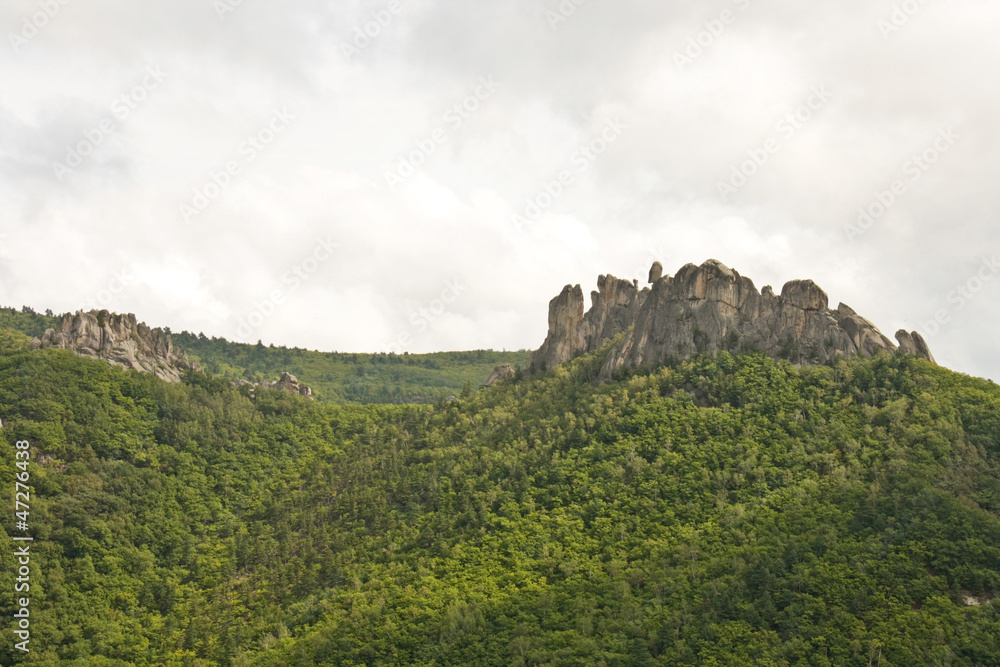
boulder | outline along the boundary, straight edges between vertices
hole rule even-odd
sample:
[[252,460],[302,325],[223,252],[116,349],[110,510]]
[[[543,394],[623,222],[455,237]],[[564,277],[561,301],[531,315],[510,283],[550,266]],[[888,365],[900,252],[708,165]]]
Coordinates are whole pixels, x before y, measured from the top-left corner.
[[920,333],[916,331],[910,332],[904,330],[900,330],[894,335],[899,343],[899,348],[905,352],[930,361],[936,363],[925,340]]
[[648,280],[649,284],[653,284],[660,280],[663,275],[663,269],[662,265],[659,261],[655,261],[652,266],[649,273]]
[[515,372],[513,368],[510,364],[504,364],[496,367],[484,384],[487,387],[492,387],[499,382],[515,377]]
[[259,383],[254,383],[244,379],[237,380],[232,385],[236,387],[250,386],[252,391],[258,387],[266,389],[271,389],[296,394],[313,400],[313,394],[310,387],[302,383],[293,374],[286,372],[282,372],[277,381],[266,381]]
[[782,290],[781,297],[794,306],[809,311],[817,311],[826,310],[828,306],[828,295],[811,280],[794,280],[785,284]]

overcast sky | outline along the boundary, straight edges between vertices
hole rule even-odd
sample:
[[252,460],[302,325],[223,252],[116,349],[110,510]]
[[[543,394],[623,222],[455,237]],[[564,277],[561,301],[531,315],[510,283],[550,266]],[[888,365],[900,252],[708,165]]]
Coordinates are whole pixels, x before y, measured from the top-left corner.
[[1000,121],[1000,4],[990,0],[840,0],[834,3],[751,0],[660,2],[652,0],[409,0],[265,2],[261,0],[5,0],[0,7],[0,82],[0,304],[61,312],[93,307],[133,313],[150,324],[241,340],[337,351],[536,349],[545,337],[547,302],[569,282],[594,290],[599,273],[644,280],[654,259],[672,275],[685,263],[717,258],[762,286],[808,277],[891,335],[900,327],[922,330],[940,364],[971,374],[1000,379],[1000,263]]

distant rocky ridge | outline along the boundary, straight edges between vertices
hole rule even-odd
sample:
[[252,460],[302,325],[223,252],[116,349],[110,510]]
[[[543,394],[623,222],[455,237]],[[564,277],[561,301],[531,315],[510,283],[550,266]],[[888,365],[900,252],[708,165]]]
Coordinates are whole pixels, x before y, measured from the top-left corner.
[[235,387],[247,386],[251,386],[251,392],[254,388],[261,387],[267,389],[272,389],[297,394],[306,398],[313,399],[312,389],[308,386],[299,382],[295,376],[287,372],[282,372],[277,382],[267,382],[255,383],[244,380],[239,380],[233,383]]
[[794,280],[785,284],[778,296],[769,285],[758,291],[752,281],[714,259],[699,265],[687,264],[674,276],[664,275],[659,261],[652,266],[649,277],[650,286],[639,289],[638,281],[626,281],[610,275],[598,277],[598,291],[592,292],[592,307],[585,314],[582,287],[568,285],[549,303],[549,332],[541,348],[532,355],[529,372],[548,370],[575,357],[600,348],[604,341],[624,332],[624,338],[606,356],[599,377],[606,379],[619,369],[690,357],[694,353],[724,351],[739,353],[754,350],[798,363],[822,364],[838,356],[869,356],[898,349],[934,362],[925,340],[916,332],[898,331],[895,345],[872,324],[841,302],[835,311],[828,307],[828,295],[811,280]]
[[[137,322],[135,314],[115,314],[104,310],[63,314],[58,328],[47,329],[41,337],[32,339],[33,349],[56,348],[67,349],[80,356],[104,360],[113,365],[148,373],[172,383],[180,382],[183,373],[187,370],[201,371],[199,363],[190,361],[188,355],[174,346],[170,335],[148,327],[145,323]],[[312,390],[289,373],[282,373],[277,382],[251,383],[244,380],[236,384],[246,384],[293,393],[312,399]]]
[[113,365],[153,374],[168,382],[179,382],[185,370],[201,370],[197,363],[189,361],[187,354],[175,348],[169,335],[149,328],[145,323],[137,322],[134,314],[112,314],[105,310],[80,311],[64,314],[58,328],[46,330],[42,336],[32,340],[32,348],[56,348],[67,349],[81,356],[105,360]]

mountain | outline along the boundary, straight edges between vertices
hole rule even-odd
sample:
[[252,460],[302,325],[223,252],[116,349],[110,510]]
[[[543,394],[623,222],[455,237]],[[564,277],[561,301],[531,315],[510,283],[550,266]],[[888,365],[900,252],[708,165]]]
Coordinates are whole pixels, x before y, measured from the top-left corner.
[[[343,405],[260,388],[252,394],[205,373],[185,373],[178,384],[57,349],[32,349],[28,336],[0,329],[0,479],[14,479],[17,443],[30,443],[31,661],[64,665],[731,665],[985,665],[1000,662],[1000,433],[1000,388],[901,352],[832,357],[827,365],[794,365],[759,352],[698,354],[661,365],[625,369],[599,383],[606,360],[628,335],[529,378],[515,376],[435,405]],[[15,563],[13,535],[25,535],[4,521],[0,562]],[[13,664],[24,658],[9,641],[0,646],[0,664]],[[14,595],[0,596],[0,613],[10,619],[17,610]],[[15,569],[0,570],[0,589],[14,591]]]
[[[131,316],[99,312],[54,316],[0,308],[0,478],[30,485],[28,508],[6,495],[7,513],[28,526],[2,523],[0,562],[14,563],[17,537],[31,536],[30,587],[0,598],[0,615],[30,610],[30,655],[0,644],[0,664],[265,666],[322,665],[973,665],[1000,663],[1000,386],[938,367],[918,334],[897,333],[898,347],[843,304],[834,311],[812,281],[792,281],[776,296],[714,260],[667,277],[654,265],[649,288],[604,275],[587,313],[579,287],[570,286],[550,304],[549,334],[526,370],[529,353],[466,352],[431,355],[351,355],[249,345],[146,327]],[[0,569],[0,588],[13,592],[19,573],[12,567]],[[319,402],[299,377],[318,383]],[[417,393],[428,404],[400,404]]]
[[[693,354],[723,350],[735,353],[754,351],[800,363],[824,364],[839,356],[871,356],[898,348],[871,323],[842,302],[835,311],[828,307],[828,295],[810,279],[787,282],[777,296],[769,285],[758,291],[752,281],[714,259],[699,265],[687,264],[674,276],[662,275],[662,267],[657,261],[648,275],[652,286],[639,289],[638,282],[603,275],[598,278],[598,291],[592,292],[592,308],[584,314],[584,297],[580,286],[567,285],[549,304],[549,332],[541,348],[532,355],[529,370],[546,370],[601,347],[606,340],[624,332],[623,340],[607,354],[600,376],[606,379],[621,370],[686,358]],[[931,361],[934,359],[920,333],[900,331],[895,335],[903,351]]]

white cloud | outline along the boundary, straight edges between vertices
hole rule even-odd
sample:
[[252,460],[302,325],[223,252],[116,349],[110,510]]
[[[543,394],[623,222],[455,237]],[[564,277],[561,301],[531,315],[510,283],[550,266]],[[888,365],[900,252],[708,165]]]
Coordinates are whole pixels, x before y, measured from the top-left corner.
[[[588,2],[552,31],[544,13],[558,2],[412,2],[359,53],[347,60],[339,48],[381,3],[243,3],[221,20],[209,3],[106,1],[68,4],[35,36],[0,61],[5,94],[0,102],[0,236],[0,303],[67,310],[99,293],[123,266],[142,276],[115,297],[111,308],[132,311],[149,323],[231,337],[237,325],[327,236],[339,247],[258,329],[265,342],[338,350],[378,350],[412,328],[413,311],[434,302],[448,280],[464,280],[469,290],[412,337],[411,350],[538,347],[544,334],[547,301],[569,282],[592,289],[600,272],[644,279],[650,261],[660,259],[668,271],[715,256],[763,286],[809,276],[890,333],[900,326],[919,329],[985,256],[998,250],[1000,90],[990,85],[1000,61],[993,34],[1000,8],[983,0],[929,3],[886,39],[877,28],[894,3],[855,0],[815,6],[783,0],[714,3]],[[1000,355],[990,341],[1000,323],[991,284],[930,341],[937,357],[966,372],[1000,378]],[[864,235],[850,240],[844,229],[947,124],[963,136]],[[59,182],[51,166],[109,115],[114,100],[134,89],[150,65],[167,74],[74,172]],[[232,160],[244,160],[243,142],[265,130],[275,109],[287,108],[296,117],[187,225],[178,209]],[[783,141],[736,193],[723,201],[716,186],[774,135]],[[691,64],[678,69],[675,55],[727,6],[737,17]],[[573,181],[519,234],[511,219],[566,169]],[[415,172],[393,191],[383,178],[439,127],[445,134]],[[574,157],[613,117],[628,126],[583,170]],[[832,96],[788,138],[777,128],[821,84]],[[0,7],[0,28],[16,34],[38,7],[34,0],[13,0]],[[456,125],[444,114],[474,93],[481,77],[492,77],[501,85]]]

